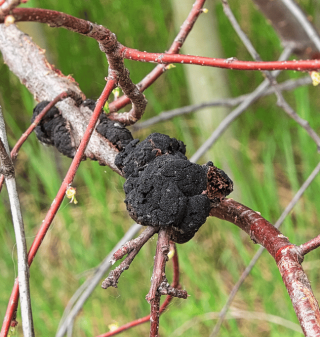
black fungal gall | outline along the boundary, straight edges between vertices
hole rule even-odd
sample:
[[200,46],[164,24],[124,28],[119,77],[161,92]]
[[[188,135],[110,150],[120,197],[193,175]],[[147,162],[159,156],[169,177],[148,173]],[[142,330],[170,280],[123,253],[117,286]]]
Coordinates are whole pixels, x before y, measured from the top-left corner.
[[[163,134],[154,133],[141,142],[135,140],[128,144],[122,152],[118,154],[115,160],[116,166],[120,169],[127,180],[124,185],[124,189],[126,196],[125,202],[130,216],[139,223],[146,226],[153,226],[172,227],[172,240],[178,243],[183,243],[189,241],[204,223],[209,215],[212,201],[217,202],[232,191],[232,182],[223,171],[215,168],[212,163],[201,166],[190,162],[185,155],[185,146],[182,142]],[[217,170],[214,179],[218,177],[219,183],[208,182],[208,174],[213,168]],[[215,186],[215,194],[212,187],[208,195],[208,186]]]
[[[35,132],[38,139],[43,143],[47,145],[52,145],[56,147],[58,151],[70,158],[74,157],[76,151],[75,144],[70,131],[71,127],[68,121],[62,117],[61,113],[56,107],[52,107],[46,114],[35,128]],[[33,115],[31,121],[33,123],[35,119],[40,113],[50,102],[48,101],[42,101],[35,107],[33,111]]]
[[[58,151],[67,156],[73,158],[76,152],[76,148],[74,140],[71,133],[71,128],[70,124],[66,119],[62,117],[61,113],[56,107],[52,107],[46,114],[35,129],[36,136],[43,144],[50,145],[57,147]],[[99,119],[99,123],[96,129],[97,132],[107,139],[121,151],[129,143],[133,140],[131,133],[120,123],[109,120],[105,114],[101,112]],[[33,122],[40,113],[49,103],[49,101],[42,101],[34,108],[31,122]],[[93,111],[96,104],[95,100],[87,99],[81,103],[82,105],[87,107]]]
[[[121,151],[128,144],[133,140],[131,133],[128,129],[126,129],[124,125],[118,122],[108,119],[106,115],[102,112],[99,118],[99,123],[96,129],[97,132],[106,138]],[[95,101],[90,99],[86,99],[83,103],[83,105],[89,107],[93,111],[95,107],[96,103]]]

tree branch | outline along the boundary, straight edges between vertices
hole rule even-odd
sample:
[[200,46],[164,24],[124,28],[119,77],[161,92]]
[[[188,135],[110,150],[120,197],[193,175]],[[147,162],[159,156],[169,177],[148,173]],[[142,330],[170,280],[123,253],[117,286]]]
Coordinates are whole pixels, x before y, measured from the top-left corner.
[[[97,103],[93,113],[75,156],[58,192],[56,197],[53,202],[32,244],[28,254],[28,264],[30,266],[52,222],[64,198],[66,190],[72,183],[83,156],[100,114],[101,110],[112,91],[116,82],[115,78],[110,77]],[[16,309],[17,302],[19,291],[19,287],[17,283],[15,283],[2,327],[0,337],[6,337],[8,332],[13,314]]]
[[[44,50],[40,49],[32,40],[29,36],[21,32],[13,25],[6,27],[0,24],[0,51],[2,52],[4,60],[10,69],[20,80],[34,96],[37,101],[51,101],[62,92],[70,90],[85,99],[85,95],[82,93],[77,84],[71,77],[66,77],[58,70],[48,63],[44,54]],[[83,136],[90,119],[92,112],[88,107],[77,107],[74,101],[70,97],[61,102],[57,103],[57,107],[61,110],[62,115],[71,125],[71,132],[77,147],[78,147]],[[112,143],[95,131],[94,131],[84,155],[88,158],[98,160],[101,165],[107,165],[115,171],[119,173],[119,171],[114,164],[114,159],[119,151]]]
[[157,246],[152,277],[152,280],[150,290],[146,297],[147,301],[149,302],[151,307],[150,320],[150,337],[158,337],[159,326],[160,306],[160,300],[161,296],[158,292],[158,288],[159,288],[165,274],[165,267],[168,257],[169,249],[169,245],[170,235],[171,229],[165,228],[160,228],[158,236]]
[[[108,332],[104,334],[103,334],[96,337],[110,337],[118,334],[124,331],[136,326],[147,322],[150,321],[150,315],[148,315],[144,317],[128,323],[120,327],[113,331]],[[173,281],[171,287],[172,288],[177,288],[179,285],[179,266],[177,249],[175,244],[171,242],[170,244],[171,246],[174,250],[174,254],[172,259],[173,263]],[[168,295],[163,303],[160,308],[160,315],[164,312],[172,300],[173,296]]]
[[[232,289],[226,302],[219,315],[219,318],[214,329],[210,337],[214,337],[218,335],[220,328],[229,308],[239,289],[242,284],[250,273],[256,263],[262,254],[265,248],[264,247],[260,247],[254,256],[251,260],[249,264],[245,269],[237,282]],[[285,209],[275,224],[275,228],[279,228],[289,214],[300,199],[305,191],[309,186],[320,171],[320,162],[318,164],[303,184],[290,202]],[[303,248],[300,254],[303,255]]]
[[[300,117],[294,110],[286,101],[283,96],[281,92],[277,87],[277,83],[274,76],[268,71],[263,71],[270,83],[275,89],[275,93],[277,97],[277,105],[282,108],[285,112],[301,126],[306,130],[309,135],[314,141],[316,143],[318,152],[320,152],[320,138],[316,132],[311,128],[308,122]],[[245,33],[242,30],[230,8],[227,0],[223,0],[223,4],[224,10],[226,14],[237,34],[253,58],[257,61],[262,61],[260,56]]]
[[[247,61],[240,61],[234,58],[230,59],[224,59],[187,55],[142,52],[137,50],[126,47],[118,43],[117,50],[118,55],[124,58],[137,61],[164,64],[176,63],[197,65],[239,70],[275,70],[316,71],[320,69],[320,60],[305,60],[280,62],[278,61],[263,62]],[[109,47],[114,48],[116,39],[114,34],[106,28],[81,19],[76,18],[66,14],[54,11],[35,8],[19,8],[12,11],[12,15],[16,21],[23,21],[47,23],[52,27],[62,27],[67,29],[96,39],[100,45],[100,49],[103,45],[102,51],[109,53],[113,51]],[[4,16],[0,21],[4,23]]]
[[109,276],[104,280],[102,284],[102,288],[106,289],[111,286],[117,288],[118,281],[123,271],[129,269],[130,265],[142,247],[159,229],[158,227],[154,227],[148,226],[138,238],[131,240],[126,243],[119,249],[113,254],[113,258],[110,262],[112,265],[118,260],[122,258],[123,256],[128,255],[124,261],[116,268],[110,272]]
[[[143,121],[133,125],[131,128],[132,131],[137,131],[151,126],[157,123],[172,119],[173,118],[182,115],[194,112],[208,107],[221,106],[225,106],[232,107],[237,105],[241,103],[248,98],[251,94],[246,94],[237,97],[215,100],[187,106],[163,112],[156,116]],[[312,80],[309,75],[295,80],[291,79],[283,82],[277,85],[278,90],[283,91],[290,91],[298,87],[311,84]],[[273,94],[275,91],[274,87],[270,87],[262,92],[262,94],[255,99],[269,95]]]
[[20,204],[14,173],[14,168],[9,153],[9,149],[1,106],[0,109],[0,158],[2,173],[4,174],[9,197],[13,224],[15,233],[18,259],[18,276],[20,292],[20,298],[22,322],[23,334],[27,337],[34,337],[34,331],[32,313],[30,292],[29,279],[29,269],[27,255],[27,248],[24,227]]
[[218,206],[211,209],[210,215],[230,222],[236,225],[250,236],[254,243],[258,243],[265,247],[276,262],[285,285],[287,289],[295,311],[301,326],[306,336],[315,336],[320,333],[320,312],[318,302],[314,296],[308,279],[301,266],[303,259],[300,248],[290,243],[288,239],[276,228],[257,213],[235,201],[231,199],[224,199]]
[[318,236],[303,244],[298,247],[301,249],[301,254],[304,255],[305,255],[315,249],[319,247],[320,245],[320,235],[318,235]]

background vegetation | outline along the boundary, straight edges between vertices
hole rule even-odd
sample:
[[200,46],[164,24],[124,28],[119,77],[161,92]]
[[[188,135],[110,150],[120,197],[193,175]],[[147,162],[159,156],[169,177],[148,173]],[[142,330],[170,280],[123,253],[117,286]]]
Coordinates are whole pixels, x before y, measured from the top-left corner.
[[[74,292],[119,240],[132,223],[126,212],[122,187],[124,180],[108,168],[99,166],[96,162],[82,162],[73,185],[77,188],[78,205],[70,204],[65,200],[31,268],[31,289],[36,335],[53,337],[65,306]],[[276,107],[276,98],[272,96],[259,100],[232,125],[232,132],[221,137],[214,147],[228,146],[231,150],[220,152],[212,159],[217,166],[224,166],[234,182],[236,199],[262,214],[265,218],[274,223],[299,187],[319,161],[315,145],[306,132]],[[175,330],[194,317],[209,312],[218,312],[222,307],[231,289],[257,249],[248,237],[233,225],[211,217],[192,241],[178,247],[181,269],[181,283],[191,296],[186,301],[175,299],[160,320],[162,336],[177,336]],[[176,34],[170,0],[141,1],[76,1],[30,0],[27,6],[48,8],[61,11],[105,25],[115,33],[121,43],[137,49],[158,52],[167,50]],[[149,289],[155,246],[155,241],[145,246],[129,270],[121,277],[118,289],[96,289],[77,318],[74,330],[75,336],[91,336],[107,331],[109,324],[117,322],[121,325],[149,313],[149,306],[144,298]],[[23,210],[28,244],[29,246],[58,189],[70,162],[52,148],[44,148],[33,134],[21,151],[16,162],[17,179]],[[72,74],[87,97],[97,98],[104,86],[104,76],[107,72],[107,62],[95,41],[62,29],[54,29],[38,24],[19,24],[21,28],[29,31],[39,45],[46,49],[49,60],[65,74]],[[265,252],[238,294],[233,304],[237,309],[270,313],[298,322],[275,263]],[[29,124],[35,102],[27,90],[8,69],[6,65],[0,62],[0,100],[6,120],[11,147]],[[6,189],[0,195],[0,268],[1,272],[0,317],[4,317],[7,302],[17,273],[15,241]],[[320,177],[317,177],[282,228],[282,232],[294,243],[300,244],[319,234]],[[189,104],[187,85],[183,66],[179,65],[162,76],[145,94],[149,102],[144,119],[168,110]],[[281,52],[281,45],[274,31],[249,0],[240,2],[230,1],[240,22],[264,60],[276,60]],[[133,136],[142,139],[152,132],[161,132],[183,140],[187,145],[187,153],[190,157],[200,145],[202,131],[194,114],[158,124]],[[246,320],[228,320],[220,331],[220,336],[280,336],[284,334],[299,335],[280,326],[262,321]],[[316,131],[320,132],[319,99],[318,88],[302,87],[284,95],[301,116],[308,120]],[[235,56],[239,59],[251,59],[244,47],[235,35],[222,10],[221,4],[217,1],[215,7],[217,17],[224,57]],[[264,79],[261,73],[224,70],[229,90],[234,97],[251,91]],[[308,255],[305,265],[316,296],[320,299],[319,249]],[[208,336],[214,325],[214,321],[206,320],[198,323],[184,332],[183,336]],[[127,65],[131,73],[133,81],[137,82],[152,69],[155,65],[128,61]],[[147,324],[123,333],[123,337],[147,335],[149,328]],[[315,14],[316,0],[305,0],[299,2],[311,16]],[[303,76],[299,73],[287,72],[280,75],[279,80]]]

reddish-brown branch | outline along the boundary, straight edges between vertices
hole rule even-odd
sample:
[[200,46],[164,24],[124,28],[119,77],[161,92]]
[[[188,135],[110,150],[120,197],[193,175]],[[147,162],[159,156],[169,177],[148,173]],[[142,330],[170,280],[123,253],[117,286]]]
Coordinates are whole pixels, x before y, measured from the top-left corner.
[[[83,157],[84,152],[89,141],[103,107],[116,84],[117,79],[110,77],[98,101],[79,147],[76,154],[64,179],[55,199],[54,200],[33,242],[28,254],[28,264],[30,266],[52,222],[64,198],[66,190],[69,187],[73,180],[77,170]],[[6,337],[9,329],[12,318],[17,306],[19,287],[16,281],[14,286],[7,309],[0,335],[0,337]]]
[[[202,8],[206,0],[196,0],[188,16],[184,22],[181,26],[179,32],[167,53],[170,54],[175,54],[179,53],[180,49],[191,30],[197,19],[202,12]],[[167,69],[166,68],[167,65],[163,65],[159,64],[141,81],[137,85],[140,91],[142,92],[155,82]],[[110,104],[109,107],[110,113],[115,112],[126,106],[130,101],[128,97],[123,96],[118,99]]]
[[143,52],[129,48],[123,47],[122,51],[124,58],[137,61],[146,62],[165,64],[175,63],[206,66],[237,70],[286,70],[305,71],[320,70],[320,60],[309,60],[287,61],[272,61],[268,62],[244,61],[240,61],[235,58],[225,59],[213,58],[190,55],[175,54],[153,53]]
[[116,288],[120,277],[123,271],[128,270],[132,262],[142,247],[159,229],[158,227],[153,227],[149,226],[144,231],[139,237],[135,239],[128,242],[116,252],[113,254],[113,258],[110,262],[113,264],[118,260],[122,258],[125,255],[129,254],[124,261],[116,268],[110,272],[108,277],[104,280],[102,284],[102,288],[106,289],[111,286]]
[[[144,52],[122,46],[120,43],[116,43],[116,37],[112,32],[103,26],[94,24],[88,21],[76,18],[60,12],[35,8],[18,8],[11,11],[16,21],[28,21],[46,23],[53,27],[62,27],[70,30],[93,38],[97,40],[104,51],[108,54],[116,51],[118,56],[132,60],[144,62],[150,62],[163,64],[180,63],[198,65],[240,70],[285,70],[308,71],[316,70],[320,69],[320,60],[279,61],[264,62],[246,61],[240,61],[235,58],[223,59],[186,55],[159,53],[152,53]],[[0,22],[4,22],[4,17],[1,17]]]
[[158,238],[155,259],[150,290],[146,297],[147,301],[149,302],[151,307],[150,322],[150,337],[157,337],[159,329],[160,301],[161,296],[158,291],[158,289],[165,275],[165,266],[168,258],[169,248],[169,242],[170,238],[171,230],[170,228],[160,228]]
[[[12,13],[16,21],[32,21],[49,24],[52,27],[63,27],[67,29],[84,35],[88,35],[93,30],[93,26],[97,30],[96,25],[85,20],[79,19],[67,14],[55,11],[35,8],[20,8],[14,10]],[[167,53],[170,54],[174,54],[178,53],[180,49],[198,17],[202,12],[202,8],[206,0],[196,0],[186,20],[182,25],[178,34]],[[166,71],[166,65],[158,65],[155,69],[142,80],[138,85],[139,90],[143,91],[153,83],[160,76]],[[109,105],[110,112],[115,112],[122,108],[130,102],[130,100],[127,96],[123,96]],[[98,40],[102,38],[106,35],[111,35],[110,31],[99,25],[101,32],[98,39],[96,35],[93,37]]]
[[[117,40],[115,34],[106,28],[100,25],[94,24],[88,21],[71,16],[60,12],[36,8],[19,8],[13,10],[12,14],[16,21],[28,21],[46,23],[53,27],[62,27],[67,29],[93,38],[99,42],[100,49],[106,54],[111,70],[117,72],[118,83],[124,93],[132,102],[132,108],[129,112],[110,116],[111,118],[120,122],[126,125],[131,125],[141,118],[147,105],[147,101],[136,85],[131,82],[128,69],[125,68],[122,53],[120,53],[122,46]],[[3,16],[2,21],[3,23],[4,18]]]
[[299,247],[301,251],[301,255],[303,255],[303,256],[315,249],[319,247],[320,245],[320,235],[318,235],[318,236],[303,244],[299,246]]
[[276,262],[288,292],[301,326],[306,336],[316,336],[320,334],[320,312],[318,303],[314,296],[308,279],[301,266],[303,259],[300,248],[290,243],[288,239],[277,229],[273,225],[263,218],[257,213],[245,206],[231,199],[224,199],[218,206],[211,209],[210,215],[230,222],[236,225],[247,233],[255,243],[258,243],[265,247]]
[[[120,327],[113,331],[97,336],[98,337],[110,337],[118,334],[124,331],[136,326],[147,322],[150,321],[150,315],[148,315],[144,317],[128,323]],[[177,288],[179,284],[179,268],[178,255],[175,244],[172,241],[170,244],[174,250],[174,255],[172,259],[173,263],[173,281],[171,286],[174,288]],[[166,309],[172,300],[173,296],[168,295],[163,303],[160,308],[160,314],[162,314]]]

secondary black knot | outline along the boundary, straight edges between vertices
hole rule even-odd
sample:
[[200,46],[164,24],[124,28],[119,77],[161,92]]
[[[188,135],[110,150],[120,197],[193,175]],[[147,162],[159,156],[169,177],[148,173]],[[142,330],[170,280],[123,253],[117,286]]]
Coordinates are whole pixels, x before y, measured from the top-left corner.
[[[62,117],[61,113],[58,108],[52,107],[45,115],[35,129],[36,137],[43,143],[47,145],[52,145],[56,147],[58,151],[67,156],[73,158],[76,152],[76,146],[71,131],[71,125],[66,119]],[[105,114],[101,112],[98,126],[96,127],[96,131],[111,142],[120,152],[129,143],[133,140],[131,133],[121,123],[109,120]],[[34,122],[35,119],[40,113],[50,102],[48,101],[42,101],[34,108],[31,122]],[[95,100],[87,99],[81,103],[82,105],[88,107],[93,111],[96,104]]]
[[[71,134],[71,125],[66,119],[62,117],[61,113],[56,107],[52,107],[46,114],[35,128],[35,132],[38,139],[43,143],[47,145],[52,145],[56,147],[58,151],[67,156],[73,158],[75,154],[76,150],[74,140]],[[42,101],[35,107],[33,111],[33,115],[31,121],[33,123],[35,119],[40,113],[50,102],[48,101]]]
[[[133,140],[131,133],[128,129],[126,129],[124,125],[118,122],[108,119],[107,115],[102,112],[99,117],[99,123],[96,129],[97,132],[106,138],[121,151],[128,144]],[[96,103],[93,99],[86,99],[83,103],[83,105],[89,107],[93,111],[95,107]]]
[[[190,162],[185,155],[185,146],[182,142],[163,134],[154,133],[141,142],[135,140],[128,144],[122,152],[118,154],[115,160],[116,166],[120,169],[127,180],[124,185],[124,189],[126,196],[125,202],[130,215],[137,222],[146,226],[171,226],[173,230],[171,239],[179,244],[190,240],[205,222],[210,210],[210,200],[207,194],[208,180],[208,173],[212,167],[211,164],[201,166]],[[227,189],[223,190],[219,189],[219,195],[215,195],[214,198],[220,198],[220,194],[224,192],[229,193]]]

